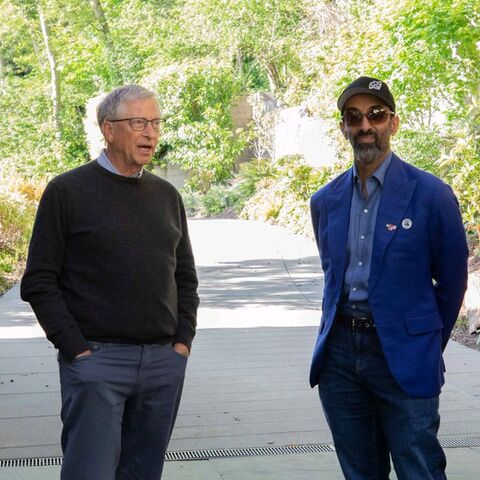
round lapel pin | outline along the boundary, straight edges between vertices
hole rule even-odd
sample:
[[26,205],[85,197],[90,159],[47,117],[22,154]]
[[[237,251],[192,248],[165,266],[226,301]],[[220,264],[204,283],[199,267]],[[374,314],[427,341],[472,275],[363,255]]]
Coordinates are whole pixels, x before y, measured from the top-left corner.
[[406,218],[402,220],[402,227],[407,230],[411,228],[413,224],[412,220],[408,218]]

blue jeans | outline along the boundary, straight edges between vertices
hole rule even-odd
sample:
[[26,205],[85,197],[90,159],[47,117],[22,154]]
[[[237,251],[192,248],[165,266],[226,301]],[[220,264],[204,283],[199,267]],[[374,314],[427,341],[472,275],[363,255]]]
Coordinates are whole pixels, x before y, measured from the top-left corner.
[[438,396],[424,399],[407,397],[396,383],[387,366],[377,334],[373,332],[355,332],[341,324],[334,324],[327,341],[324,365],[319,378],[319,392],[323,408],[333,436],[336,452],[344,475],[347,480],[388,480],[390,470],[390,455],[399,480],[445,480],[446,458],[437,438],[440,421]]
[[157,480],[161,478],[165,454],[173,427],[181,395],[187,359],[173,350],[172,345],[133,345],[93,342],[88,342],[93,354],[69,362],[59,352],[59,359],[62,401],[62,447],[64,454],[61,478],[65,480]]

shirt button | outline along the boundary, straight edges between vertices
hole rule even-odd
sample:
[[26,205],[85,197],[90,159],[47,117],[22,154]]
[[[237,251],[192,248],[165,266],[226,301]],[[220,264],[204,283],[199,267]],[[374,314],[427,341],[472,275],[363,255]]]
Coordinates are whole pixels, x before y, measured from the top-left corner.
[[355,287],[354,286],[352,290],[355,292],[357,291],[357,288]]
[[363,262],[359,261],[361,262],[358,262],[358,265],[361,266],[363,265]]
[[364,213],[368,213],[368,209],[366,208],[362,211],[364,211]]
[[362,239],[365,239],[365,235],[362,235],[361,234],[360,239],[364,240]]
[[356,309],[356,306],[354,305],[352,305],[352,309]]

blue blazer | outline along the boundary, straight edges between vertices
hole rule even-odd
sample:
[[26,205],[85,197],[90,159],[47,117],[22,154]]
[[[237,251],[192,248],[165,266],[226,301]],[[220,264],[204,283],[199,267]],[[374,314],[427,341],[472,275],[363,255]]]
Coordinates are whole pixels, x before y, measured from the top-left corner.
[[[444,382],[442,352],[447,343],[461,306],[467,283],[467,268],[468,252],[465,232],[457,202],[451,188],[436,177],[410,165],[393,155],[384,183],[376,221],[369,284],[369,301],[386,361],[393,376],[404,392],[411,397],[426,398],[438,395]],[[316,192],[311,199],[311,211],[314,230],[324,274],[324,289],[321,323],[314,351],[310,374],[311,387],[316,385],[324,363],[325,344],[332,327],[341,295],[346,263],[346,248],[353,183],[352,168]]]

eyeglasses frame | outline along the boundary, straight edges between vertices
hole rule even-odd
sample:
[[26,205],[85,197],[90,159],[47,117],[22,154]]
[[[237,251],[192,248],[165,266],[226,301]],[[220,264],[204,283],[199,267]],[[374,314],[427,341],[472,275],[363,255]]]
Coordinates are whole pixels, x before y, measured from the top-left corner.
[[[135,131],[144,131],[147,127],[148,123],[151,123],[152,127],[152,128],[155,132],[159,132],[161,123],[161,118],[156,118],[149,120],[143,117],[131,117],[127,118],[117,119],[110,120],[112,119],[106,119],[107,122],[113,123],[125,121],[128,121],[131,128]],[[138,129],[133,127],[132,122],[135,120],[142,120],[144,124],[144,126],[142,129]],[[158,122],[158,126],[157,128],[155,127],[153,122]]]

